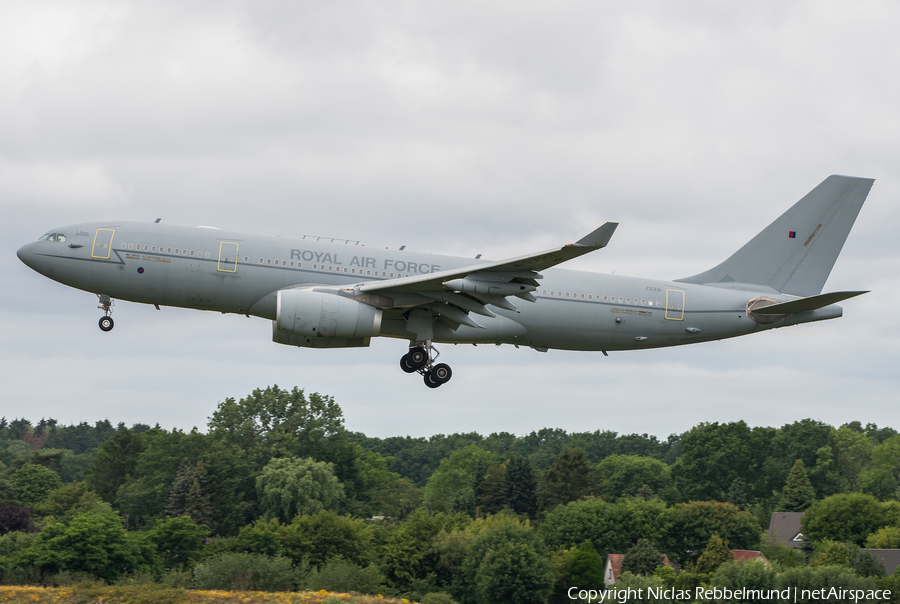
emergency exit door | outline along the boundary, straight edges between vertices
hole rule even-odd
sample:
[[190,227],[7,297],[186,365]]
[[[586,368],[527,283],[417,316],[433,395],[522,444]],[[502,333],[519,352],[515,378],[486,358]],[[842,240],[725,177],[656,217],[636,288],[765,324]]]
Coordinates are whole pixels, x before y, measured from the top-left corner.
[[239,244],[232,242],[220,242],[217,270],[223,272],[236,272]]
[[110,257],[112,242],[114,235],[114,229],[98,228],[96,232],[92,248],[92,257],[100,259],[109,259]]
[[680,290],[667,290],[666,297],[666,309],[665,318],[669,320],[683,320],[684,312],[685,292]]

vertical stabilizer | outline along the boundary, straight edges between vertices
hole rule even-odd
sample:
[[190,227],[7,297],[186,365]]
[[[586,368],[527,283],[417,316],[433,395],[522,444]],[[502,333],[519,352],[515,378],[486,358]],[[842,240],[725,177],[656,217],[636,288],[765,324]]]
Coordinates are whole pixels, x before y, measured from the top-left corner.
[[874,181],[870,179],[833,175],[825,180],[729,258],[717,266],[700,274],[677,280],[683,282],[705,284],[734,282],[769,286],[779,292],[800,296],[812,296],[820,293],[827,279]]

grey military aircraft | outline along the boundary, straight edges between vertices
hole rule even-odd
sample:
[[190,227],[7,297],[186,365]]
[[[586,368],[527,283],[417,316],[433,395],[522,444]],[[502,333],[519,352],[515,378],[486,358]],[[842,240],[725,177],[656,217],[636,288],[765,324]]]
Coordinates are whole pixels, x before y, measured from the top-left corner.
[[307,236],[297,239],[251,235],[204,227],[167,226],[160,223],[116,222],[83,223],[57,228],[18,249],[18,257],[32,269],[62,284],[97,294],[103,314],[98,323],[104,332],[113,329],[113,300],[242,314],[272,320],[272,339],[279,344],[313,348],[366,347],[376,335],[408,340],[409,349],[399,362],[403,372],[421,374],[427,387],[435,388],[451,380],[451,367],[437,361],[434,343],[511,344],[540,350],[557,349],[604,352],[665,347],[728,338],[786,326],[840,317],[843,309],[835,304],[865,291],[820,293],[874,180],[831,175],[721,264],[691,277],[664,281],[552,268],[566,261],[607,246],[618,224],[610,221],[574,243],[505,260],[491,261],[366,247],[354,241]]

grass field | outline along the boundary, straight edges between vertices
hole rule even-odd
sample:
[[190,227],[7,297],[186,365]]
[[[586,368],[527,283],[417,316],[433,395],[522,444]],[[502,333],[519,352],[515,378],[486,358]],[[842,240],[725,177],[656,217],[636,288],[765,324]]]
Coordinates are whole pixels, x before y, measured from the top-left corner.
[[221,604],[401,604],[409,601],[402,599],[321,591],[317,592],[251,592],[191,590],[150,586],[131,586],[80,585],[67,587],[51,588],[28,586],[0,586],[0,603],[33,604]]

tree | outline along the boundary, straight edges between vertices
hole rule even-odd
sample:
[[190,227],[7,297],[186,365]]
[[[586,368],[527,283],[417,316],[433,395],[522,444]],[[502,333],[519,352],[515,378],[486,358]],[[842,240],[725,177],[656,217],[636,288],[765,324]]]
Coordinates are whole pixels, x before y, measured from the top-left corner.
[[466,602],[474,601],[480,604],[516,602],[544,602],[552,590],[553,580],[544,545],[529,525],[512,520],[493,525],[480,531],[467,550],[463,571],[466,586],[475,586],[475,593],[468,592]]
[[577,500],[590,494],[592,485],[590,477],[592,469],[587,455],[583,450],[564,448],[549,468],[544,472],[537,490],[539,508],[548,512],[560,504],[564,504]]
[[454,515],[443,513],[432,514],[421,508],[401,522],[385,527],[379,550],[383,563],[386,577],[391,585],[402,590],[408,590],[417,579],[437,572],[437,561],[433,555],[432,548],[435,539],[442,531],[451,532],[471,523],[471,519],[462,515]]
[[816,554],[811,562],[812,566],[832,566],[836,565],[851,566],[856,550],[855,546],[840,542],[825,539],[821,542],[817,548]]
[[50,492],[62,486],[59,476],[55,471],[40,465],[32,464],[26,464],[11,475],[9,483],[19,503],[26,506],[31,506],[44,500]]
[[79,514],[63,522],[50,524],[41,531],[30,546],[16,555],[13,562],[16,566],[33,565],[43,572],[49,574],[67,571],[90,573],[106,581],[113,581],[122,575],[140,569],[151,569],[155,563],[154,550],[146,540],[146,536],[138,533],[127,533],[118,514],[110,510]]
[[870,534],[865,541],[866,548],[873,549],[900,549],[900,526],[886,526]]
[[630,549],[626,553],[622,561],[621,571],[627,571],[637,575],[652,575],[658,566],[663,565],[663,555],[646,539],[642,538]]
[[209,429],[213,436],[238,447],[260,468],[274,457],[305,457],[334,464],[335,473],[343,483],[354,479],[354,449],[348,440],[341,409],[332,397],[314,393],[307,397],[302,389],[283,390],[274,385],[263,390],[256,389],[248,396],[236,402],[233,398],[227,398],[209,418]]
[[28,508],[11,502],[0,502],[0,536],[14,531],[25,532],[32,530],[31,514]]
[[713,534],[710,538],[705,549],[696,562],[694,572],[705,573],[712,573],[723,564],[734,560],[733,552],[728,548],[728,544],[717,534]]
[[196,559],[203,547],[205,540],[209,535],[209,531],[205,526],[197,524],[188,516],[170,518],[156,525],[149,533],[149,538],[156,548],[167,568],[185,567]]
[[748,497],[751,501],[767,497],[770,491],[765,473],[759,471],[766,461],[776,431],[770,428],[751,428],[743,421],[729,423],[701,423],[681,436],[681,455],[672,469],[672,478],[679,492],[686,498],[692,500],[711,500],[724,499],[735,479],[739,478],[745,483]]
[[317,462],[310,458],[275,458],[268,463],[256,480],[256,485],[261,509],[266,518],[278,518],[285,522],[290,522],[296,514],[313,514],[323,510],[336,510],[344,495],[343,488],[334,475],[332,464],[325,462]]
[[[476,469],[474,481],[474,496],[478,515],[491,514],[497,513],[504,508],[505,500],[503,489],[506,480],[507,470],[500,463],[492,463],[483,474],[480,467]],[[479,466],[484,466],[483,462],[479,462]]]
[[332,511],[322,510],[315,514],[297,515],[290,524],[280,528],[278,536],[284,554],[298,564],[305,557],[311,566],[319,567],[331,558],[340,558],[363,567],[367,566],[369,562],[368,551],[373,542],[373,533],[363,520],[338,515]]
[[534,470],[529,460],[522,455],[514,454],[508,461],[499,486],[500,495],[504,505],[518,514],[522,514],[534,519],[537,512],[536,482]]
[[547,560],[530,543],[510,541],[488,551],[482,560],[474,577],[478,604],[506,604],[513,602],[524,604],[544,604],[553,587],[553,579]]
[[666,506],[660,500],[626,500],[610,503],[600,499],[582,499],[558,507],[548,513],[537,530],[548,547],[553,549],[577,547],[586,540],[590,541],[596,550],[602,554],[616,553],[629,550],[641,537],[653,543],[659,543],[662,537],[662,521]]
[[855,492],[859,490],[860,473],[868,466],[873,450],[873,442],[861,429],[857,430],[843,425],[834,434],[834,451],[836,464],[849,492]]
[[872,462],[870,467],[861,473],[860,478],[861,490],[882,499],[900,498],[900,435],[895,435],[886,439],[875,447],[872,452]]
[[884,506],[872,496],[859,493],[849,494],[838,494],[815,502],[804,514],[801,520],[802,531],[805,538],[813,542],[828,540],[853,543],[860,546],[869,535],[887,524]]
[[757,543],[762,529],[756,519],[751,513],[740,510],[732,504],[712,501],[694,501],[687,503],[679,503],[665,510],[660,521],[664,524],[663,550],[677,557],[682,565],[691,558],[691,553],[702,549],[706,546],[713,534],[717,534],[737,549],[748,549]]
[[174,518],[185,516],[189,517],[195,524],[210,526],[212,522],[210,499],[207,490],[208,479],[202,461],[195,464],[183,462],[172,485],[166,510],[167,515]]
[[775,511],[790,512],[801,512],[806,510],[813,502],[815,498],[815,493],[802,459],[798,459],[795,463],[788,475],[787,481],[781,498]]
[[669,466],[656,459],[634,455],[610,455],[598,463],[595,471],[598,495],[609,500],[614,500],[620,497],[639,495],[642,488],[647,487],[658,493],[671,487],[671,479]]
[[84,482],[72,482],[50,492],[42,502],[34,505],[33,510],[37,516],[54,518],[58,520],[75,513],[97,512],[109,509],[109,505],[99,499],[96,493],[89,490]]
[[117,432],[100,446],[87,478],[88,487],[95,492],[106,502],[114,503],[118,489],[134,475],[139,456],[144,449],[143,439],[127,428]]
[[480,468],[487,468],[494,460],[494,455],[475,445],[470,445],[452,453],[449,457],[442,460],[439,466],[428,480],[425,489],[425,501],[442,510],[448,510],[453,509],[453,504],[463,495],[472,493],[477,477],[476,472]]

